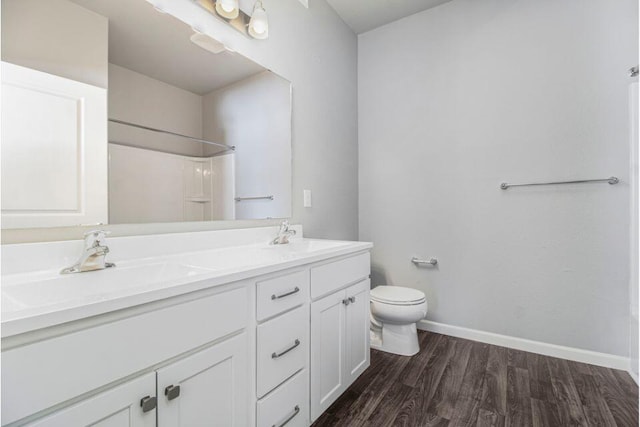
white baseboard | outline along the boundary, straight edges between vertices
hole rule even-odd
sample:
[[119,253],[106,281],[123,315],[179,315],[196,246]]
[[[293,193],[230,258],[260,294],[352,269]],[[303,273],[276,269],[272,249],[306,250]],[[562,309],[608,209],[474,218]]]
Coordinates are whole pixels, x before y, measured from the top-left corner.
[[638,386],[639,385],[639,381],[638,374],[636,373],[632,370],[628,370],[628,372],[631,377],[635,382]]
[[[435,322],[426,320],[421,320],[417,325],[418,329],[471,340],[504,347],[570,360],[605,367],[627,371],[629,370],[630,360],[626,357],[558,345],[514,337]],[[637,378],[633,378],[637,383]]]

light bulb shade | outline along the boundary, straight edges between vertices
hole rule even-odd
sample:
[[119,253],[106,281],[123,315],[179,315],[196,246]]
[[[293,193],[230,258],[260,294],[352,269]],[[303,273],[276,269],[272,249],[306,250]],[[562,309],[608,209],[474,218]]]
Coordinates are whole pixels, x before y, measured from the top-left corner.
[[268,39],[268,19],[267,14],[265,10],[260,3],[256,3],[254,10],[249,23],[248,30],[249,34],[254,38],[259,39]]
[[236,19],[239,15],[239,7],[238,0],[216,0],[215,7],[216,13],[222,17],[229,19]]

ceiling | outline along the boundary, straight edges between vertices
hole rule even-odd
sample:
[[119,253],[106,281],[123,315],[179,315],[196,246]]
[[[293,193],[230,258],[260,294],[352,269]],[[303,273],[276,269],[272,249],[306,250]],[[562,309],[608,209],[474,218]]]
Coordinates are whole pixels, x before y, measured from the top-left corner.
[[158,13],[148,1],[114,0],[72,0],[72,1],[109,19],[109,62],[129,69],[180,88],[202,95],[265,70],[263,67],[236,53],[224,52],[217,55],[204,50],[191,42],[190,37],[194,32],[189,26],[168,14]]
[[365,32],[394,21],[439,5],[452,0],[327,0],[345,22],[357,34]]

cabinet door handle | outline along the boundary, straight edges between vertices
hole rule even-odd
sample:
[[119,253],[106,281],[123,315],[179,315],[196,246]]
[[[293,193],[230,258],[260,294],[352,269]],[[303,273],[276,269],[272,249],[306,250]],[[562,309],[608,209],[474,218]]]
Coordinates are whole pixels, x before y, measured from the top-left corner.
[[298,405],[296,405],[291,415],[290,415],[283,421],[279,424],[273,424],[273,426],[271,427],[283,427],[291,421],[300,411],[300,409]]
[[351,303],[355,303],[356,299],[355,296],[351,296],[353,297],[349,297],[348,299],[350,302]]
[[282,298],[295,294],[300,291],[300,288],[296,286],[292,291],[287,292],[283,294],[278,295],[274,294],[271,297],[271,299],[274,300]]
[[278,358],[282,356],[291,351],[300,345],[300,343],[299,339],[296,339],[293,345],[285,350],[279,353],[274,352],[271,356],[274,359]]
[[157,398],[154,396],[146,396],[141,399],[140,404],[141,408],[144,413],[148,412],[156,408],[157,404]]
[[350,303],[351,302],[350,299],[343,299],[342,302],[345,306],[348,306]]
[[178,386],[170,385],[165,388],[165,393],[164,393],[168,400],[172,400],[180,396],[180,386]]

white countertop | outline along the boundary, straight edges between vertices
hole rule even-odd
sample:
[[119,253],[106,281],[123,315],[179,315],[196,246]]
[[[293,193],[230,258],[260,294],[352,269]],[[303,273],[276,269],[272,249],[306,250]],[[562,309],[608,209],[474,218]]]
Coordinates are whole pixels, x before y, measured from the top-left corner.
[[371,249],[372,243],[294,238],[288,245],[245,244],[142,258],[116,260],[116,267],[98,271],[65,275],[58,274],[61,268],[15,273],[2,276],[1,289],[2,293],[1,324],[3,338],[167,298],[327,259]]

